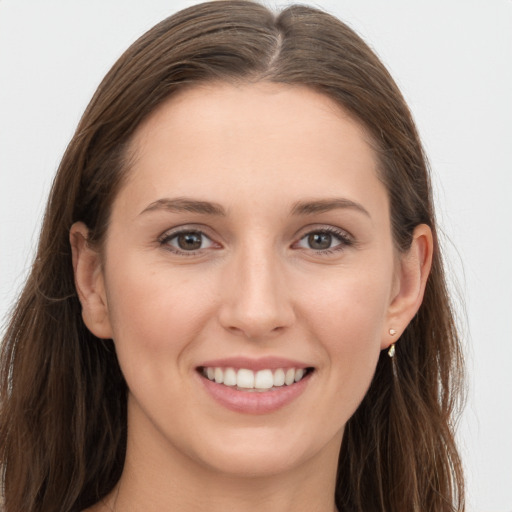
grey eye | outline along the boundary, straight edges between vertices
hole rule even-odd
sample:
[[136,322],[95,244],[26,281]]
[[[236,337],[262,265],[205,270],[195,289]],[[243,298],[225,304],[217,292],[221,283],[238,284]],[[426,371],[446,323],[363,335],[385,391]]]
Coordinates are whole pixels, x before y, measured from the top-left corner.
[[297,246],[303,248],[318,251],[333,249],[344,244],[345,241],[342,236],[335,233],[331,233],[327,231],[317,231],[309,233],[299,240]]

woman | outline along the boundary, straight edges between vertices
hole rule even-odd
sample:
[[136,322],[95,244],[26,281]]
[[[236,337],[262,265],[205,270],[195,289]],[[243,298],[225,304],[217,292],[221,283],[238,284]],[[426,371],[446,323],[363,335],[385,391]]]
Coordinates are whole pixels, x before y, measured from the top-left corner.
[[263,504],[268,510],[463,510],[463,481],[451,425],[461,377],[461,356],[442,270],[426,162],[411,116],[393,80],[369,48],[346,26],[327,14],[305,7],[291,7],[276,15],[252,2],[223,1],[197,5],[161,22],[131,46],[109,72],[90,103],[63,158],[51,194],[34,266],[5,336],[2,355],[2,416],[0,428],[6,511],[103,510],[259,510]]

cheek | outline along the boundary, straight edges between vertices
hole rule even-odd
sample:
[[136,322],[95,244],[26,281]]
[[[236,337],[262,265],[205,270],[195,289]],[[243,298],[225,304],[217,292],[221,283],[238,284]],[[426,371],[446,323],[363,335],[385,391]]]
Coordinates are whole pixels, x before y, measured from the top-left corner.
[[111,270],[107,276],[108,302],[109,314],[117,352],[122,366],[136,365],[139,373],[147,362],[148,367],[156,361],[167,364],[186,354],[186,349],[191,347],[208,314],[208,309],[211,303],[205,290],[204,281],[188,279],[186,273],[176,271],[172,272],[164,266],[147,271],[148,265],[136,258],[125,258],[124,262]]
[[380,340],[383,326],[386,321],[391,292],[391,271],[370,271],[358,272],[350,271],[336,279],[326,280],[320,284],[308,288],[308,293],[300,293],[306,299],[303,303],[303,313],[311,323],[311,327],[329,346],[333,352],[352,350],[356,354],[367,346],[380,347]]
[[390,272],[375,272],[355,273],[334,283],[329,281],[322,286],[316,286],[304,304],[302,317],[307,319],[308,329],[318,341],[317,349],[321,358],[328,362],[323,372],[330,384],[332,397],[341,407],[332,413],[341,416],[344,422],[351,416],[363,398],[372,380],[381,350],[382,334],[386,322],[391,286]]

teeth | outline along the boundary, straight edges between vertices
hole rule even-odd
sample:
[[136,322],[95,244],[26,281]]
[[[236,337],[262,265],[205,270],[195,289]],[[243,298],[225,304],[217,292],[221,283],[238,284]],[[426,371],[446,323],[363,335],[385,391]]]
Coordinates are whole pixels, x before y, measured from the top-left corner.
[[240,369],[237,373],[237,386],[241,388],[248,388],[246,389],[254,388],[254,374],[251,370],[245,369]]
[[285,384],[287,385],[291,385],[295,380],[295,369],[291,368],[292,369],[288,369],[285,376]]
[[224,379],[223,384],[227,386],[236,386],[237,384],[237,374],[233,368],[226,368],[224,372]]
[[274,380],[273,375],[271,370],[259,370],[255,375],[254,384],[254,388],[259,389],[268,389],[272,388],[274,384]]
[[297,371],[296,369],[294,380],[296,382],[300,381],[303,378],[304,374],[304,370],[302,369],[298,369]]
[[274,386],[279,387],[284,385],[285,383],[285,373],[283,369],[279,369],[275,371],[274,376]]
[[269,369],[260,370],[256,372],[248,369],[241,369],[214,367],[207,367],[202,370],[204,376],[210,380],[228,386],[235,386],[242,389],[268,390],[272,388],[282,387],[284,385],[288,386],[299,381],[305,376],[306,372],[304,368],[298,368],[278,369],[273,371]]

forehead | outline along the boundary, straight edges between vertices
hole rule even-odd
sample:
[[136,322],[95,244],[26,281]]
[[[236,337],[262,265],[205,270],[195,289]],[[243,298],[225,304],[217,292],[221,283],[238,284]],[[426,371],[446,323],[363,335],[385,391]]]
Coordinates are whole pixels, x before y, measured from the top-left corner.
[[[376,155],[369,142],[369,137],[362,126],[330,98],[306,87],[267,83],[237,85],[222,83],[214,83],[185,89],[160,106],[138,129],[132,142],[134,157],[127,188],[138,197],[131,197],[130,202],[149,202],[161,193],[170,193],[174,196],[193,194],[207,200],[222,201],[225,193],[227,202],[250,191],[250,196],[268,199],[275,196],[282,202],[289,196],[309,194],[313,196],[333,195],[333,188],[345,196],[371,194],[371,185],[383,187],[378,179]],[[281,192],[277,195],[269,193],[269,189]]]
[[281,143],[284,151],[290,149],[287,143],[291,143],[293,151],[299,149],[297,142],[307,143],[305,148],[314,147],[316,153],[331,142],[324,137],[330,131],[352,141],[359,139],[363,144],[371,140],[361,124],[332,99],[305,86],[263,82],[237,85],[223,82],[213,82],[185,88],[174,95],[153,112],[137,129],[134,139],[134,147],[140,151],[151,149],[152,139],[171,136],[176,143],[186,142],[187,138],[203,136],[216,145],[221,141],[228,144],[246,136],[244,147],[249,148],[251,140],[255,143]]

